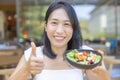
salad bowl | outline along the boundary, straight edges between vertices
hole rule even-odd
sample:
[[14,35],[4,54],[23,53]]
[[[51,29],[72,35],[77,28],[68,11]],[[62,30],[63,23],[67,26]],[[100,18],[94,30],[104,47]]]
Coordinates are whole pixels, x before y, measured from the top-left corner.
[[102,60],[102,56],[98,51],[92,50],[84,50],[86,49],[82,50],[78,49],[75,49],[71,50],[67,50],[64,55],[64,57],[68,64],[72,66],[73,67],[81,69],[91,69],[99,65],[99,63],[100,65]]

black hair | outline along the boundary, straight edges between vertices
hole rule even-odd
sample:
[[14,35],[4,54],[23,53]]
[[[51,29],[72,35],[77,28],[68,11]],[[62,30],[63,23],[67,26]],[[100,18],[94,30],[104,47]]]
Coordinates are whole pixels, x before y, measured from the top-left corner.
[[[73,34],[71,39],[68,43],[67,50],[74,49],[79,49],[80,46],[82,46],[82,36],[80,30],[79,22],[75,12],[73,8],[69,3],[62,1],[59,1],[52,3],[49,7],[46,13],[45,20],[47,24],[48,20],[48,19],[51,13],[55,10],[59,8],[63,8],[66,12],[67,13],[69,18],[72,25],[73,30]],[[49,57],[50,58],[56,58],[57,55],[53,53],[52,48],[51,50],[51,45],[46,32],[45,31],[44,29],[44,41],[43,39],[44,43],[43,41],[44,46],[43,53]]]

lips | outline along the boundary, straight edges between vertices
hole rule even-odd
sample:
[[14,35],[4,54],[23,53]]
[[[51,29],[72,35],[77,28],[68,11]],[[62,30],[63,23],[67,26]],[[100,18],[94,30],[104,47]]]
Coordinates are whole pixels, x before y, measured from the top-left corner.
[[64,40],[66,38],[63,36],[54,36],[55,40],[60,41]]

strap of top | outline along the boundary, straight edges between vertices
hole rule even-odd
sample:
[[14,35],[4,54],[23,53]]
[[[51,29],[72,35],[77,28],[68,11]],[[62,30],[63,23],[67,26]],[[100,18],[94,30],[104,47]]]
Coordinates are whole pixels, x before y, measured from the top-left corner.
[[[41,47],[36,47],[36,57],[38,57],[43,58],[43,54],[42,49]],[[31,54],[31,50],[33,49],[30,48],[24,51],[24,55],[27,62],[29,59]]]

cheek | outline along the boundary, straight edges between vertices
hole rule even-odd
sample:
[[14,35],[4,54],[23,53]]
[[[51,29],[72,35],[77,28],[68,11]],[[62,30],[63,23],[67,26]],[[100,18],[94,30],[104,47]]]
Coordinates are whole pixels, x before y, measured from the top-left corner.
[[73,35],[73,30],[71,29],[67,31],[67,34],[69,37],[71,39]]
[[46,27],[45,30],[48,36],[48,37],[52,35],[54,31],[52,28],[48,27]]
[[45,30],[48,34],[50,30],[49,26],[46,25]]

